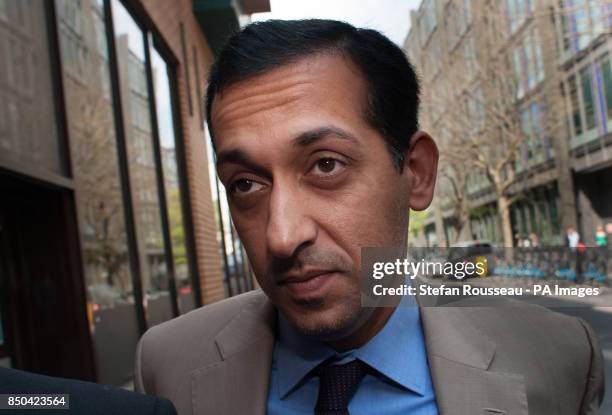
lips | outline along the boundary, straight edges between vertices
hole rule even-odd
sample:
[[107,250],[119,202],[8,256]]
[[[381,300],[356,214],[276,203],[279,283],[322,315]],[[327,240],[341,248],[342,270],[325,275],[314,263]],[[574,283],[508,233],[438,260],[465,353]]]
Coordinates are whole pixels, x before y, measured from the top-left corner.
[[293,297],[301,299],[320,296],[323,292],[323,288],[332,278],[335,273],[335,270],[312,270],[307,272],[298,274],[289,274],[280,280],[280,285],[286,287]]

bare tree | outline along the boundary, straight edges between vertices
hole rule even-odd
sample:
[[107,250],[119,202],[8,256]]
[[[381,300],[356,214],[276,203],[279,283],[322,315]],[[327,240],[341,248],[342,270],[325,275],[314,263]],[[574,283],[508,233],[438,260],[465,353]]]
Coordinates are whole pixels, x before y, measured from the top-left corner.
[[[451,208],[457,239],[470,222],[471,182],[478,181],[494,195],[504,246],[513,246],[513,241],[510,208],[517,200],[523,198],[533,179],[550,160],[556,143],[546,142],[545,137],[553,136],[558,140],[565,140],[565,107],[559,86],[561,82],[555,23],[560,23],[567,14],[576,11],[564,8],[554,1],[541,1],[531,10],[524,9],[523,15],[515,13],[515,21],[509,20],[505,2],[486,0],[468,2],[455,0],[445,6],[441,26],[446,30],[436,35],[443,37],[449,50],[443,56],[443,62],[434,64],[425,51],[419,60],[421,73],[430,74],[441,64],[444,68],[437,77],[425,76],[424,105],[426,111],[426,128],[439,138],[441,158],[440,163],[441,194]],[[538,101],[537,116],[546,111],[543,132],[538,120],[537,131],[533,131],[529,103]],[[457,26],[457,21],[467,21],[463,29]],[[563,151],[567,147],[561,146],[558,155]],[[526,63],[524,55],[530,55]]]
[[91,90],[82,90],[78,120],[81,128],[72,130],[79,133],[78,139],[73,140],[72,147],[73,164],[78,172],[75,178],[79,191],[81,216],[83,232],[83,242],[86,261],[90,266],[99,266],[104,272],[106,283],[112,286],[119,285],[123,293],[129,285],[129,280],[125,270],[127,247],[125,237],[124,215],[120,184],[117,174],[118,164],[116,153],[114,135],[111,110],[103,96]]
[[110,81],[104,43],[105,35],[93,21],[102,18],[101,11],[96,8],[94,3],[84,2],[78,7],[72,2],[61,2],[59,6],[60,24],[60,39],[65,76],[64,80],[69,128],[71,136],[70,145],[71,163],[75,184],[78,190],[76,194],[84,259],[89,287],[99,284],[114,286],[123,293],[132,291],[128,269],[126,232],[120,179],[118,175],[117,143],[115,136],[115,124],[111,99]]

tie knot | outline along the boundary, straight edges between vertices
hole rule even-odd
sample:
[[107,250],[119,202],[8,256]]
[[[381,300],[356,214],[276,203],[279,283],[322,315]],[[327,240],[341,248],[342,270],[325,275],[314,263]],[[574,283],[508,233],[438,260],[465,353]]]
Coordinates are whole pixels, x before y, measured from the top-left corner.
[[357,359],[345,364],[334,364],[328,363],[321,366],[314,372],[320,379],[319,394],[315,410],[316,415],[335,415],[348,414],[348,405],[360,382],[368,370],[367,365]]

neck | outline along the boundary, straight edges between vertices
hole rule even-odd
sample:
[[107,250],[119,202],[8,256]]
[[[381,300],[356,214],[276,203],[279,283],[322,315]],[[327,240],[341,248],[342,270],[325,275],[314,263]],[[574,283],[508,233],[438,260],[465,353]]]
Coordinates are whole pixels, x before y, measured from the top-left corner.
[[[382,307],[383,306],[375,307],[364,324],[363,324],[355,331],[346,337],[336,340],[324,342],[330,347],[339,352],[355,349],[363,346],[381,331],[393,313],[400,303],[401,299],[398,297],[393,299],[390,306]],[[401,283],[401,279],[396,279],[392,286],[398,287]]]
[[375,308],[366,323],[350,335],[342,339],[326,342],[327,345],[339,352],[358,348],[364,345],[376,335],[385,325],[395,310],[395,307],[382,307],[378,308]]

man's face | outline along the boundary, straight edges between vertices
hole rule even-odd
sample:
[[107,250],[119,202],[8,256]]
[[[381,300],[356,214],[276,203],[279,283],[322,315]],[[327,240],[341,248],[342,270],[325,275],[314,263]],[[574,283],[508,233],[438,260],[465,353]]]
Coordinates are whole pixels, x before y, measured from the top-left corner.
[[364,118],[367,89],[364,79],[355,67],[342,57],[317,54],[259,76],[233,84],[215,97],[212,113],[219,177],[226,187],[233,221],[247,252],[259,284],[278,309],[302,332],[324,339],[339,339],[351,334],[368,320],[371,312],[360,307],[360,248],[374,246],[401,246],[405,244],[411,195],[420,173],[407,164],[401,175],[395,167],[384,139]]

